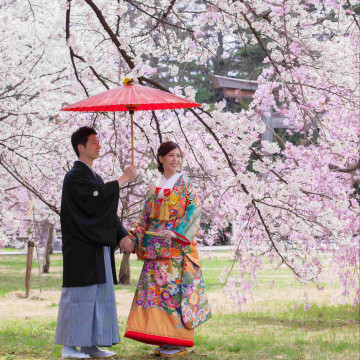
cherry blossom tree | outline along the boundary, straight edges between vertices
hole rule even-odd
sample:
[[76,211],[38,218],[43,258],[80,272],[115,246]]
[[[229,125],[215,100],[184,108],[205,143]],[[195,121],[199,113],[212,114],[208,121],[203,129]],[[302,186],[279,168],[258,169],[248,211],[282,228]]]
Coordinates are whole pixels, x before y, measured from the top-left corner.
[[[95,168],[108,180],[117,176],[129,160],[129,116],[123,113],[77,114],[58,113],[62,106],[121,84],[122,79],[129,74],[141,83],[195,99],[197,86],[165,88],[162,82],[164,74],[177,78],[180,64],[183,70],[189,62],[202,65],[217,52],[220,32],[222,41],[240,41],[244,46],[259,45],[265,55],[263,70],[258,78],[259,85],[249,109],[234,113],[226,112],[224,101],[197,109],[137,113],[135,124],[136,163],[140,173],[138,181],[122,189],[119,212],[126,226],[130,227],[141,208],[146,185],[156,177],[154,153],[160,142],[170,139],[178,142],[187,153],[184,170],[192,177],[203,206],[204,221],[212,222],[210,228],[201,230],[198,238],[209,245],[214,241],[219,230],[234,222],[233,240],[237,267],[229,274],[230,269],[224,271],[225,290],[240,309],[257,283],[257,274],[267,260],[276,268],[284,263],[301,283],[315,282],[320,289],[325,281],[324,267],[330,268],[341,282],[344,299],[349,296],[355,303],[359,302],[359,129],[359,6],[356,0],[227,1],[223,0],[206,1],[62,0],[52,5],[40,0],[36,4],[12,1],[0,8],[2,19],[12,13],[11,27],[2,25],[0,46],[4,48],[1,72],[5,85],[2,91],[0,155],[1,172],[7,180],[1,182],[1,192],[9,194],[16,193],[19,186],[25,188],[44,205],[44,215],[58,220],[62,179],[74,159],[69,139],[71,132],[80,125],[91,124],[99,130],[104,151]],[[260,135],[267,128],[262,119],[272,109],[278,111],[290,126],[285,135],[274,134],[276,143],[260,142]],[[7,224],[11,222],[13,196],[1,198],[0,209]],[[294,133],[301,139],[295,146],[288,139]],[[21,22],[22,36],[14,35]]]

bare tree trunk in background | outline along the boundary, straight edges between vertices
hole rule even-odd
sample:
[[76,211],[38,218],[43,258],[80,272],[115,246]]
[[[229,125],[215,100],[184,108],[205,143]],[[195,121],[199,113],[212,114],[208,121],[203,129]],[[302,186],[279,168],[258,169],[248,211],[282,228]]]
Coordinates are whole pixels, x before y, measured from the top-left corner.
[[48,237],[48,241],[46,247],[45,262],[43,268],[43,273],[49,273],[50,263],[50,255],[52,251],[52,247],[54,238],[54,226],[53,224],[49,224],[48,230],[49,232]]
[[122,284],[126,285],[130,285],[130,254],[127,254],[123,253],[122,258],[119,274],[119,283]]
[[29,297],[30,287],[31,272],[32,266],[33,254],[34,246],[34,242],[32,241],[28,241],[27,255],[26,270],[25,284],[26,298],[28,298]]

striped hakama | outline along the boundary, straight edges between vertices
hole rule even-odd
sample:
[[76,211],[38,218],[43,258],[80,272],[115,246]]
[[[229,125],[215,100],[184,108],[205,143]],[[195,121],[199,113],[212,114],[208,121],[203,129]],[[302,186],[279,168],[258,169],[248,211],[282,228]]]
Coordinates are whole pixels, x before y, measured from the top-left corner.
[[71,346],[112,346],[120,341],[114,287],[110,257],[110,249],[104,246],[104,254],[106,277],[107,283],[81,287],[63,287],[59,307],[59,311],[55,339],[56,344]]

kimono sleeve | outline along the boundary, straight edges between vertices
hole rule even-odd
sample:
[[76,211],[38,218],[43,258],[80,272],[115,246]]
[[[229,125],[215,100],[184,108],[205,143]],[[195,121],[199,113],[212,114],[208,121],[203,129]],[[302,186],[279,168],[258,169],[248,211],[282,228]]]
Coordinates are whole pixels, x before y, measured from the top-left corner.
[[201,212],[201,207],[189,178],[186,185],[185,196],[186,200],[185,201],[186,206],[185,213],[176,227],[172,231],[179,237],[175,240],[184,245],[191,245],[195,240],[200,222]]
[[106,206],[109,208],[109,211],[113,211],[113,206],[115,202],[118,203],[119,191],[119,186],[118,181],[113,181],[103,184],[100,183],[87,177],[75,175],[67,179],[69,193],[74,204],[78,205],[80,212],[87,217],[91,217],[96,214]]
[[129,235],[129,234],[125,228],[124,227],[119,217],[117,215],[117,241],[119,244],[120,240]]
[[63,197],[63,202],[67,205],[63,216],[73,236],[80,240],[100,246],[116,246],[117,234],[117,209],[119,198],[119,186],[118,181],[112,181],[104,184],[81,174],[71,174],[71,176],[66,177],[64,182]]

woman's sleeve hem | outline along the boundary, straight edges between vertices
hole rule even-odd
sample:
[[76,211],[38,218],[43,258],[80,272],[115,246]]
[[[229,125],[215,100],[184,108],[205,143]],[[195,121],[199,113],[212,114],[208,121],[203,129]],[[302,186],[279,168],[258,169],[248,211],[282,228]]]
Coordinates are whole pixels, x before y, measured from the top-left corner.
[[180,234],[173,230],[171,231],[178,236],[176,237],[178,238],[173,239],[182,245],[190,245],[191,243],[186,237]]

